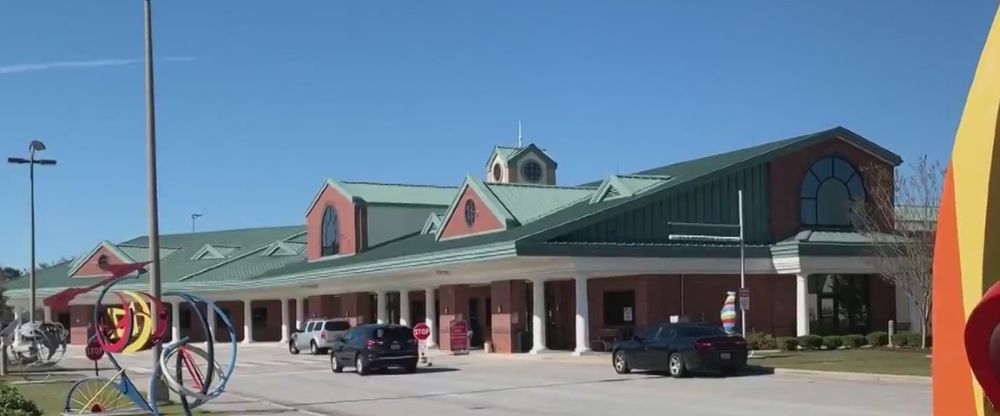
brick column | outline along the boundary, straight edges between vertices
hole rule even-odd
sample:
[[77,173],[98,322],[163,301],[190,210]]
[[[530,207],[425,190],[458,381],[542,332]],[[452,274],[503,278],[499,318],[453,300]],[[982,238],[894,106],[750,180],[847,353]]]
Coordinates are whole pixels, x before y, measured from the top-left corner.
[[439,345],[441,350],[451,350],[450,336],[451,324],[452,321],[463,320],[467,321],[468,317],[468,304],[467,285],[446,285],[439,288],[440,300]]
[[491,282],[491,301],[493,310],[488,312],[492,323],[492,340],[496,352],[503,353],[523,352],[519,336],[526,327],[527,293],[527,282],[518,280],[508,280]]
[[437,327],[436,326],[438,319],[435,308],[436,301],[435,290],[434,288],[427,288],[425,291],[424,305],[425,303],[425,322],[429,329],[431,334],[426,343],[428,348],[436,347],[439,335],[436,331]]
[[404,289],[399,291],[399,300],[400,304],[399,308],[400,312],[399,323],[400,325],[409,326],[411,321],[410,310],[410,304],[409,291]]

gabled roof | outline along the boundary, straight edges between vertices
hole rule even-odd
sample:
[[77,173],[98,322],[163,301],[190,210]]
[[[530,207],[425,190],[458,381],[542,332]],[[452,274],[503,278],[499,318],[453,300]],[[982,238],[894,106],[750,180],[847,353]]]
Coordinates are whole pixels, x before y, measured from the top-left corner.
[[540,148],[532,143],[522,147],[495,146],[486,163],[486,168],[489,169],[495,157],[499,155],[501,157],[508,163],[512,163],[527,154],[534,152],[552,166],[557,168],[557,163]]
[[261,254],[265,256],[293,256],[302,254],[307,244],[303,243],[286,241],[280,241],[272,244]]
[[489,210],[506,229],[517,225],[517,221],[514,217],[503,205],[483,182],[471,176],[467,176],[459,190],[455,195],[450,205],[448,210],[442,218],[442,225],[435,235],[436,239],[440,239],[445,228],[443,224],[447,224],[457,210],[462,199],[461,198],[466,189],[476,193],[485,204]]
[[426,220],[424,225],[421,230],[420,234],[436,234],[442,223],[442,215],[434,212],[431,212]]
[[353,201],[370,204],[423,205],[430,206],[447,206],[455,196],[457,188],[448,186],[405,184],[398,184],[367,182],[344,182],[331,179],[327,179],[310,204],[306,212],[307,217],[327,187],[332,187],[345,197]]
[[608,200],[623,198],[628,198],[634,196],[663,183],[671,179],[671,177],[667,176],[637,175],[612,175],[606,179],[592,196],[590,203],[593,204]]
[[231,246],[206,244],[197,252],[191,256],[192,260],[225,259],[230,256],[240,248],[237,246]]
[[595,189],[590,187],[569,187],[523,184],[495,183],[488,183],[484,186],[494,195],[499,202],[514,218],[520,224],[526,224],[579,201],[588,198],[594,193]]
[[69,265],[67,275],[73,275],[95,255],[101,248],[105,249],[117,257],[121,262],[135,262],[129,255],[107,240],[103,240],[86,254],[78,257],[72,262]]

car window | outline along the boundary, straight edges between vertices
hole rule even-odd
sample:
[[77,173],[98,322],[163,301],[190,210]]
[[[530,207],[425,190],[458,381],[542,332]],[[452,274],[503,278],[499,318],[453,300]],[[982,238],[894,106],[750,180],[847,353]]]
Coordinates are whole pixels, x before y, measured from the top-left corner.
[[708,326],[686,326],[684,327],[677,328],[677,335],[680,337],[692,337],[715,336],[727,335],[719,328]]
[[314,331],[317,329],[318,323],[316,322],[312,322],[309,324],[308,331]]
[[675,337],[676,333],[676,329],[670,326],[663,326],[656,339],[662,340],[671,338]]
[[324,329],[328,331],[345,331],[351,328],[349,322],[341,321],[326,321],[325,324]]
[[656,338],[656,336],[660,330],[660,326],[652,326],[641,331],[638,335],[641,339],[647,340],[651,340]]
[[413,338],[412,331],[406,327],[380,327],[375,330],[374,338],[392,341],[404,341]]

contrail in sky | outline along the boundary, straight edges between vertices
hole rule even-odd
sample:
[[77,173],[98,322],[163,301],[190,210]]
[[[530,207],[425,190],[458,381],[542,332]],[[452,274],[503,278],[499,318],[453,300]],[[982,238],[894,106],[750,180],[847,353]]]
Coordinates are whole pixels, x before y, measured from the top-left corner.
[[[56,69],[68,69],[91,68],[128,65],[142,63],[143,59],[93,59],[95,60],[75,61],[59,61],[43,63],[14,64],[4,65],[0,65],[0,75],[42,71]],[[184,56],[179,57],[167,57],[157,58],[161,61],[176,62],[187,62],[196,60],[196,57]]]

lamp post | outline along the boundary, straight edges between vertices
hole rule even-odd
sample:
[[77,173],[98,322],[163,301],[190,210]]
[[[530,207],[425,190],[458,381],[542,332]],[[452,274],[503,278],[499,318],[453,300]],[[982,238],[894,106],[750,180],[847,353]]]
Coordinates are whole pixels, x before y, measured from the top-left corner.
[[[743,192],[741,188],[738,192],[738,211],[739,219],[738,224],[724,223],[695,223],[673,222],[668,223],[668,225],[675,226],[738,229],[739,235],[735,236],[704,235],[684,234],[669,234],[667,239],[677,241],[725,242],[739,243],[740,259],[740,286],[741,292],[746,289],[745,274],[745,244],[744,221]],[[740,319],[741,323],[741,335],[747,336],[746,329],[746,313],[749,305],[745,305],[741,303],[740,306],[741,315]]]
[[29,315],[29,322],[33,322],[36,308],[36,256],[35,219],[34,196],[34,165],[55,165],[57,161],[49,159],[36,159],[36,153],[45,150],[46,146],[40,140],[32,140],[29,145],[29,158],[27,159],[12,157],[8,158],[8,162],[14,164],[29,164],[30,210],[30,260],[31,264],[29,278],[30,291],[29,306],[30,310]]
[[191,231],[192,233],[196,232],[196,220],[204,215],[196,213],[191,213]]
[[[160,262],[158,219],[157,175],[156,160],[154,88],[151,0],[143,0],[144,6],[145,82],[147,120],[147,138],[148,201],[149,231],[148,239],[149,247],[149,272],[150,294],[157,302],[153,302],[152,310],[153,316],[158,316],[159,312],[156,306],[161,299]],[[154,397],[151,391],[149,399],[153,401],[165,401],[169,399],[166,384],[162,379],[157,380],[158,385],[157,392],[160,397]],[[155,343],[153,349],[153,369],[158,366],[162,348],[159,343]],[[151,322],[154,328],[158,321],[154,318]]]

